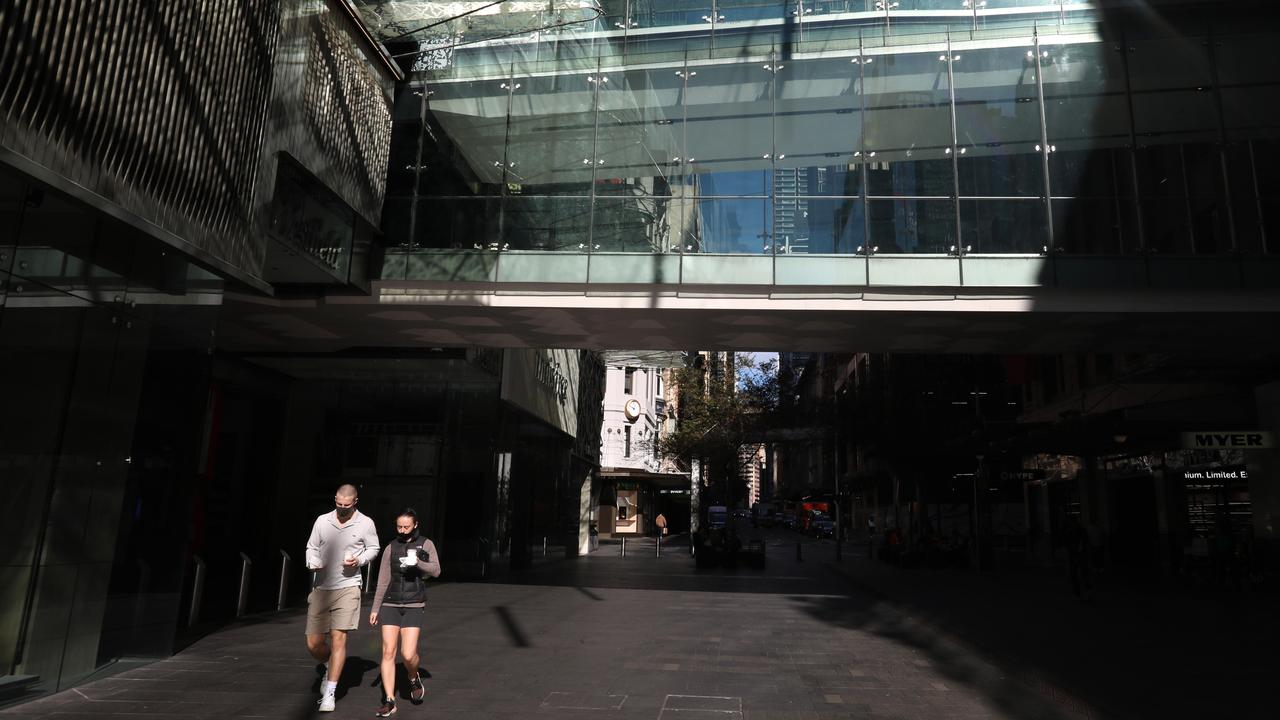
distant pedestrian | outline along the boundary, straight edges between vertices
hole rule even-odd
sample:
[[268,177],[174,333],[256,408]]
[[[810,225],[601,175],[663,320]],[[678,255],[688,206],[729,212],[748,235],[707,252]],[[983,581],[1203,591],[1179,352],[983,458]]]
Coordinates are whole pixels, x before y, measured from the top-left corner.
[[372,520],[357,511],[358,494],[354,485],[344,484],[335,493],[335,509],[318,517],[315,522],[306,548],[306,566],[315,572],[312,590],[308,597],[308,613],[305,632],[309,652],[321,665],[316,668],[322,674],[320,712],[332,712],[335,708],[335,691],[346,657],[347,632],[357,629],[361,598],[361,580],[359,569],[377,556],[380,545]]
[[375,712],[378,717],[386,717],[396,713],[395,690],[395,670],[397,647],[404,662],[410,690],[410,698],[415,704],[421,702],[425,694],[420,674],[431,675],[420,668],[418,646],[425,613],[426,577],[439,577],[441,570],[438,553],[432,541],[419,536],[416,512],[407,507],[396,518],[396,539],[389,544],[383,553],[379,568],[378,580],[369,619],[370,625],[382,625],[381,679],[384,698],[382,706]]
[[668,531],[668,526],[666,518],[663,514],[659,513],[655,519],[655,526],[657,527],[659,535],[665,536]]

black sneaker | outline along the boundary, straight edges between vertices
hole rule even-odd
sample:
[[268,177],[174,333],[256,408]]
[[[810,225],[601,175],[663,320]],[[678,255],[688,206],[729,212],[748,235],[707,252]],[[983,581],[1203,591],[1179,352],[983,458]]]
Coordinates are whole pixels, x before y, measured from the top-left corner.
[[430,672],[424,668],[419,668],[418,674],[421,679],[431,679],[432,677]]
[[385,698],[381,707],[374,713],[379,717],[388,717],[396,713],[397,710],[395,700],[392,698]]
[[410,700],[416,704],[422,702],[425,695],[425,690],[421,681],[421,672],[410,680]]

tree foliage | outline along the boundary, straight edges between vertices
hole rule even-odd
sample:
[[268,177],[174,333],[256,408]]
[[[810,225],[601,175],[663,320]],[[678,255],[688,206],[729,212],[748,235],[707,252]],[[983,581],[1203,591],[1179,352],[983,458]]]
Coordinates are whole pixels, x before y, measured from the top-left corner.
[[658,450],[660,454],[687,469],[695,458],[703,463],[709,488],[722,488],[725,503],[743,496],[738,492],[741,478],[743,448],[758,443],[778,407],[779,387],[776,359],[758,365],[750,354],[732,353],[728,362],[700,357],[701,362],[676,370],[671,383],[674,399],[675,429],[658,438]]

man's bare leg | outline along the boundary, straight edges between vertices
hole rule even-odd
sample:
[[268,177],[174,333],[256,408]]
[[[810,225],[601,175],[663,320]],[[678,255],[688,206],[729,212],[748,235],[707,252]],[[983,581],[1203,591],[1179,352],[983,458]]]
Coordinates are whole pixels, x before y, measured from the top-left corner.
[[330,648],[327,642],[327,636],[323,635],[315,635],[309,634],[306,636],[307,648],[312,657],[319,663],[328,663],[331,654]]
[[330,637],[329,673],[327,679],[331,682],[336,683],[341,675],[346,656],[347,631],[341,630],[331,630]]

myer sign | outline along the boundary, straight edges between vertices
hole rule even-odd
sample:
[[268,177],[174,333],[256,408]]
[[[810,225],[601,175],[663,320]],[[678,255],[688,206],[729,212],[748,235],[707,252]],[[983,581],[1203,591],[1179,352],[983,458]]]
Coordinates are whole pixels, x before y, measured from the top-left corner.
[[1188,432],[1182,433],[1183,445],[1185,449],[1223,449],[1258,450],[1274,448],[1274,438],[1270,431],[1222,431]]

